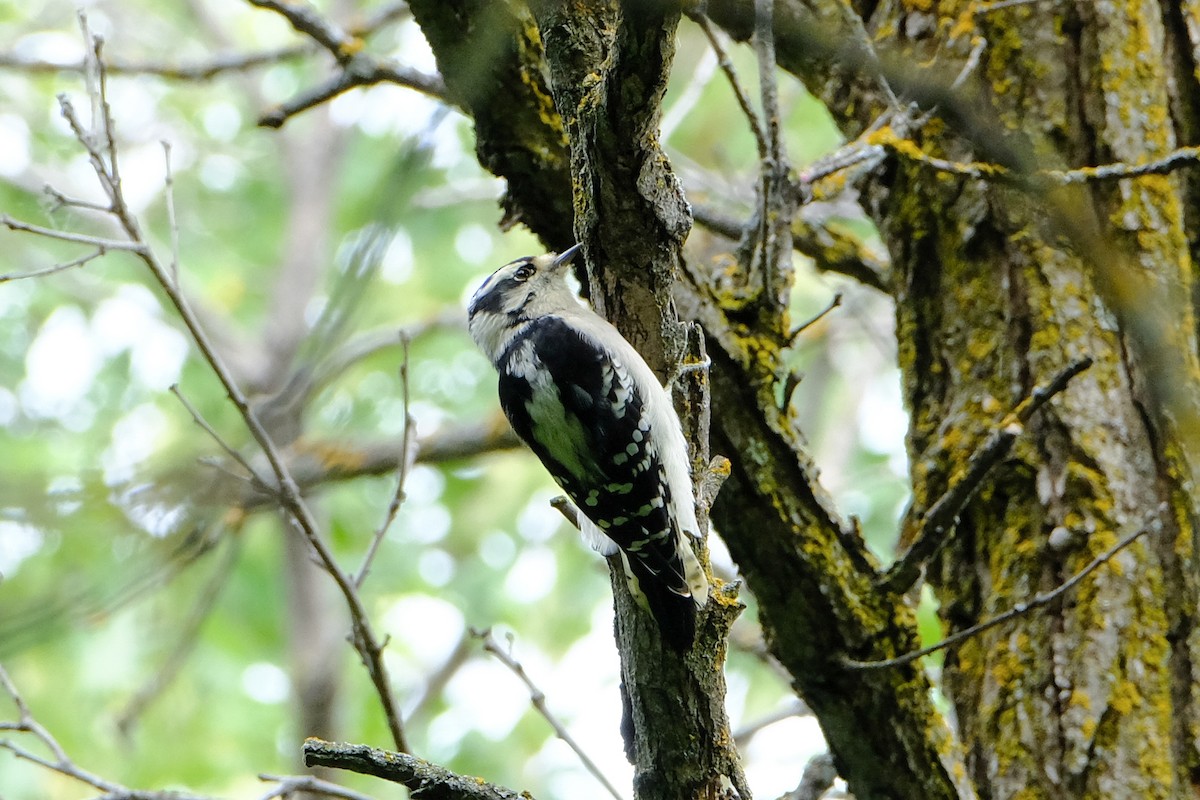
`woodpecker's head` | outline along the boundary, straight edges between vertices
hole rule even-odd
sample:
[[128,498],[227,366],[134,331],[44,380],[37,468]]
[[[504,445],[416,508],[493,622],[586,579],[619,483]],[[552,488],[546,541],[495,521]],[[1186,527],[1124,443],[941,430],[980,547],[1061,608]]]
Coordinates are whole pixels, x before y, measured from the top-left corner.
[[476,291],[468,306],[469,333],[493,363],[498,360],[511,340],[525,324],[546,315],[578,307],[578,302],[565,280],[567,267],[581,248],[578,243],[561,253],[519,258],[499,268]]

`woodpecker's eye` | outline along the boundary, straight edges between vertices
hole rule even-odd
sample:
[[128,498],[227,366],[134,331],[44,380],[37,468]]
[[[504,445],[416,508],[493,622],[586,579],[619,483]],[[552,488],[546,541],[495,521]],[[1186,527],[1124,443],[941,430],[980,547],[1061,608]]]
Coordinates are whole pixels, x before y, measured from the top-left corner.
[[525,281],[532,277],[535,274],[536,270],[532,265],[527,263],[519,267],[514,274],[514,278],[519,281]]

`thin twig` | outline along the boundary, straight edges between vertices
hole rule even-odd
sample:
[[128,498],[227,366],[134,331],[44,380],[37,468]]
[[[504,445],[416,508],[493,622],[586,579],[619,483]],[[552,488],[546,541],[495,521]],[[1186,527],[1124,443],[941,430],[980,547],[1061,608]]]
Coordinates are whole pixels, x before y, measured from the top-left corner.
[[31,734],[51,752],[52,760],[39,756],[7,739],[0,741],[0,749],[7,749],[16,756],[83,783],[103,792],[118,792],[124,790],[122,786],[78,767],[69,757],[54,736],[36,720],[4,668],[0,665],[0,686],[15,704],[18,715],[17,722],[0,722],[0,730],[5,730]]
[[1031,600],[1017,604],[1003,613],[951,635],[936,644],[893,658],[875,661],[858,661],[847,658],[842,658],[842,664],[851,670],[872,670],[903,666],[935,652],[953,647],[967,639],[1053,602],[1080,583],[1084,578],[1110,560],[1122,550],[1151,530],[1154,525],[1146,525],[1127,535],[1107,550],[1097,556],[1083,568],[1053,590],[1035,595]]
[[623,800],[622,796],[593,761],[587,755],[549,708],[546,703],[546,696],[527,674],[522,665],[511,654],[500,647],[489,630],[473,631],[473,635],[481,640],[485,651],[491,654],[518,677],[528,689],[532,705],[543,717],[554,731],[557,737],[565,742],[575,753],[585,767],[605,788],[617,800]]
[[397,471],[396,487],[384,517],[373,536],[359,568],[354,577],[354,587],[361,589],[380,546],[406,497],[405,487],[409,471],[416,458],[415,421],[412,415],[409,379],[410,351],[410,343],[408,338],[402,335],[401,342],[403,353],[399,373],[404,413],[404,421],[401,439],[402,450]]
[[287,798],[298,793],[316,794],[348,800],[375,800],[369,796],[328,781],[311,776],[280,776],[268,774],[260,774],[258,779],[268,782],[274,782],[279,784],[262,796],[257,800],[273,800],[273,798]]
[[0,214],[0,224],[14,231],[24,232],[56,240],[92,246],[99,250],[99,256],[109,251],[129,252],[140,255],[146,248],[141,242],[110,239],[89,235],[56,230],[21,221],[13,218],[6,214]]
[[992,2],[985,2],[978,4],[974,11],[975,15],[981,15],[1000,10],[1023,5],[1031,5],[1040,2],[1044,0],[995,0]]
[[994,180],[1020,184],[1039,180],[1063,186],[1103,181],[1110,181],[1169,174],[1183,167],[1194,167],[1200,165],[1200,146],[1182,146],[1159,158],[1139,164],[1119,162],[1067,170],[1035,170],[1026,174],[1019,173],[1000,164],[984,162],[958,162],[928,155],[911,141],[892,134],[881,132],[872,137],[873,144],[884,147],[909,161],[927,166],[939,172],[962,177]]
[[65,207],[77,208],[85,210],[106,213],[110,212],[110,206],[92,201],[69,197],[49,184],[42,187],[44,192],[53,202],[49,209],[51,213]]
[[977,70],[983,54],[987,47],[988,43],[986,39],[981,36],[976,39],[964,65],[955,79],[950,85],[949,90],[953,92],[961,88],[972,74]]
[[705,14],[697,12],[689,12],[689,17],[699,25],[717,58],[719,67],[725,75],[733,91],[738,104],[746,118],[757,145],[759,159],[765,159],[768,154],[768,145],[766,135],[763,130],[762,122],[755,110],[749,94],[742,85],[741,81],[715,27]]
[[106,254],[103,248],[97,248],[95,251],[68,262],[60,263],[41,269],[23,273],[11,273],[0,275],[0,283],[25,279],[42,277],[69,269],[82,266]]
[[259,491],[271,497],[278,497],[278,492],[276,488],[271,486],[233,445],[229,444],[209,423],[194,405],[190,403],[179,388],[179,384],[172,384],[169,388],[170,393],[175,396],[191,416],[193,421],[231,458],[246,471],[246,475],[238,476],[248,481]]
[[[147,75],[182,81],[208,81],[224,72],[237,72],[271,66],[316,51],[315,43],[306,43],[255,53],[236,53],[216,57],[209,61],[190,64],[170,64],[158,62],[139,62],[122,60],[110,57],[106,59],[108,72],[115,75]],[[26,58],[10,53],[0,53],[0,68],[13,69],[28,73],[58,73],[66,71],[84,73],[90,68],[88,58],[68,62]]]
[[948,533],[956,523],[960,514],[992,468],[1005,457],[1031,417],[1053,397],[1065,389],[1070,380],[1091,366],[1092,358],[1084,357],[1073,362],[1054,376],[1048,384],[1038,387],[1009,414],[970,459],[966,474],[951,485],[924,515],[919,532],[907,552],[885,572],[878,584],[887,590],[899,593],[908,590],[917,579],[922,568],[948,540]]
[[251,5],[276,12],[285,18],[296,31],[307,35],[331,53],[341,62],[349,61],[362,43],[357,37],[353,37],[321,16],[312,6],[302,0],[286,2],[278,0],[247,0]]
[[[131,61],[109,56],[105,58],[107,71],[113,75],[152,75],[172,80],[205,82],[227,72],[244,72],[267,67],[316,52],[320,46],[315,40],[264,51],[251,53],[236,52],[217,56],[207,61],[179,64]],[[69,62],[27,58],[13,53],[0,53],[0,69],[13,69],[28,73],[60,73],[66,71],[86,74],[91,67],[89,57]],[[374,33],[386,24],[410,14],[406,2],[398,2],[381,8],[369,16],[361,27],[352,28],[348,33],[361,39]]]
[[221,449],[246,471],[246,478],[260,491],[273,496],[278,494],[241,454],[228,443],[224,439],[204,418],[200,413],[181,392],[178,384],[172,384],[168,389],[179,401],[192,418],[196,425],[206,432]]
[[826,307],[808,320],[800,324],[792,333],[793,340],[809,328],[831,313],[835,309],[841,306],[843,298],[842,292],[837,292]]
[[[79,142],[87,151],[97,177],[112,203],[110,212],[124,230],[129,240],[123,248],[135,253],[148,269],[187,329],[201,356],[211,368],[269,462],[277,482],[280,504],[313,549],[325,571],[329,573],[345,599],[352,621],[352,642],[360,654],[377,693],[395,745],[400,750],[407,750],[406,737],[382,656],[382,645],[373,630],[363,603],[351,578],[337,563],[282,456],[266,429],[258,419],[230,369],[216,350],[178,283],[145,240],[136,217],[129,210],[121,190],[116,144],[106,90],[105,69],[99,40],[93,39],[93,51],[96,61],[100,138],[107,150],[109,164],[80,122],[69,100],[64,95],[59,98],[62,111]],[[78,240],[99,246],[91,236]],[[7,218],[0,216],[0,223],[7,223]]]
[[886,149],[881,145],[868,143],[860,138],[841,147],[806,167],[799,173],[799,180],[802,186],[808,185],[842,171],[861,164],[867,164],[869,169],[886,158]]

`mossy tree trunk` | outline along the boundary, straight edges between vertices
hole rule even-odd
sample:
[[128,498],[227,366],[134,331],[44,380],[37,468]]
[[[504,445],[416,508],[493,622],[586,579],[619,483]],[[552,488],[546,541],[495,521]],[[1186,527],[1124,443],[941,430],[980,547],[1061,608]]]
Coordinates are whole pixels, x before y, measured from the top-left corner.
[[[907,0],[893,3],[781,0],[774,4],[778,63],[823,99],[846,135],[881,154],[872,170],[852,174],[891,254],[901,370],[912,419],[909,437],[914,501],[899,537],[906,544],[919,534],[923,515],[970,468],[972,457],[1009,411],[1070,362],[1088,355],[1095,363],[1029,421],[1007,458],[987,475],[926,575],[940,598],[947,630],[961,630],[1055,587],[1133,530],[1151,531],[1056,603],[972,638],[947,656],[943,685],[956,711],[951,724],[937,711],[925,672],[913,665],[864,672],[846,664],[896,656],[916,647],[910,591],[886,583],[816,484],[802,444],[775,401],[789,321],[778,305],[730,303],[680,250],[688,219],[653,133],[679,8],[667,3],[501,3],[412,1],[411,8],[431,40],[452,95],[476,121],[481,161],[511,182],[506,208],[557,249],[570,229],[585,242],[596,302],[663,368],[682,348],[667,287],[678,278],[674,300],[682,316],[702,323],[712,361],[712,445],[733,467],[712,515],[759,601],[769,646],[820,720],[839,769],[857,797],[1116,798],[1193,797],[1200,763],[1196,466],[1200,426],[1194,276],[1200,200],[1187,158],[1143,176],[1120,178],[1047,172],[1111,163],[1144,164],[1198,141],[1200,3],[1165,0],[973,3]],[[736,769],[719,745],[698,762],[704,775],[663,772],[638,786],[640,796],[693,797]],[[706,12],[737,40],[751,36],[752,0],[708,0]],[[687,720],[671,719],[647,703],[634,737],[686,735]],[[638,639],[621,638],[624,660],[638,665]],[[465,65],[470,52],[488,52],[486,68]],[[700,721],[700,730],[723,731],[720,714]],[[717,657],[721,642],[701,641]],[[482,50],[465,42],[490,36]],[[894,105],[892,93],[918,109]],[[574,221],[562,202],[574,198]]]
[[[897,92],[939,104],[944,123],[878,133],[905,139],[867,184],[868,206],[892,253],[901,365],[912,422],[909,436],[914,498],[904,531],[911,534],[1009,408],[1069,361],[1088,354],[1096,363],[1032,422],[1010,457],[986,480],[930,574],[950,630],[967,627],[1059,584],[1124,535],[1143,526],[1153,531],[1060,604],[970,640],[946,660],[945,687],[955,707],[972,783],[982,797],[1194,797],[1196,768],[1196,501],[1194,485],[1197,380],[1194,308],[1195,182],[1186,171],[1068,186],[1047,171],[1111,163],[1143,164],[1195,143],[1197,10],[1167,3],[1094,4],[1090,2],[973,7],[963,3],[905,3],[880,6],[863,22],[879,48],[884,73]],[[878,89],[859,83],[847,90],[845,50],[820,63],[790,62],[827,101],[849,134],[856,135],[884,106]],[[923,157],[997,163],[1011,170],[1003,181],[952,173]],[[956,94],[948,88],[969,62],[972,49],[980,60]],[[928,66],[918,73],[901,68],[902,56]],[[791,42],[811,35],[811,29],[791,32]]]
[[967,95],[948,108],[949,126],[929,126],[909,134],[924,154],[955,160],[999,161],[1020,177],[1014,185],[947,174],[918,159],[897,158],[869,182],[870,207],[892,253],[903,388],[912,416],[909,438],[914,498],[906,530],[912,530],[1007,411],[1069,361],[1087,354],[1096,363],[1037,417],[963,514],[954,537],[930,571],[948,629],[962,629],[1059,584],[1124,535],[1147,526],[1151,532],[1061,603],[970,640],[945,661],[945,688],[954,705],[972,779],[982,797],[1192,797],[1196,771],[1196,502],[1192,473],[1198,372],[1192,303],[1195,230],[1189,230],[1187,175],[1165,174],[1065,187],[1042,171],[1112,163],[1139,164],[1166,156],[1181,142],[1194,144],[1189,125],[1197,95],[1193,49],[1175,3],[1169,2],[1028,4],[973,13],[965,4],[901,5],[869,21],[870,29],[917,32],[895,45],[932,64],[925,75],[898,75],[900,81],[948,81],[964,67],[966,49],[983,46]]

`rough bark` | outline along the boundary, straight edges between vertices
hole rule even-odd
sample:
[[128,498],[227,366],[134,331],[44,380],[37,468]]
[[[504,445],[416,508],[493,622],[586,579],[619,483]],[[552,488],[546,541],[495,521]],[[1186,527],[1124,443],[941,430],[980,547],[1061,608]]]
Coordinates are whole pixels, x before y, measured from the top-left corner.
[[[957,710],[957,735],[936,710],[921,669],[849,672],[841,658],[884,659],[915,647],[912,611],[905,598],[879,589],[872,562],[823,498],[795,430],[773,402],[784,318],[741,314],[698,272],[680,298],[684,315],[704,322],[713,363],[713,448],[734,463],[713,515],[760,603],[770,645],[821,722],[839,769],[857,797],[1191,797],[1199,758],[1195,468],[1197,375],[1194,261],[1197,247],[1195,179],[1177,175],[1151,176],[1067,189],[1039,177],[1038,167],[1068,168],[1119,160],[1135,164],[1197,140],[1200,3],[1013,4],[988,10],[957,2],[847,3],[781,0],[775,5],[778,62],[823,98],[848,137],[859,135],[888,106],[888,87],[941,114],[933,125],[888,131],[916,153],[897,146],[864,188],[867,205],[892,253],[903,386],[910,409],[914,502],[904,526],[908,536],[1010,407],[1073,358],[1090,354],[1096,364],[1040,414],[963,514],[951,542],[931,571],[948,629],[961,629],[1062,582],[1133,527],[1158,522],[1167,534],[1133,545],[1056,607],[989,631],[947,658],[945,685]],[[527,61],[520,75],[549,78],[565,128],[543,113],[545,85],[490,122],[504,128],[520,117],[542,128],[521,133],[545,143],[564,128],[573,140],[576,228],[594,266],[592,294],[661,367],[670,360],[673,327],[663,291],[677,265],[681,218],[665,160],[628,160],[652,133],[653,119],[635,111],[658,87],[597,58],[640,53],[642,69],[667,57],[647,21],[661,6],[599,4],[539,5],[548,72]],[[994,161],[1014,170],[1005,184],[936,171],[917,156]],[[737,39],[750,36],[751,0],[709,0],[709,13]],[[565,165],[551,173],[512,172],[542,197],[564,191]],[[980,63],[961,92],[950,87],[981,40]],[[450,85],[454,51],[430,34]],[[529,26],[514,26],[527,54],[540,53]],[[549,223],[524,212],[535,231]],[[530,202],[549,215],[564,209]]]
[[[945,158],[1001,161],[1025,171],[1019,189],[944,175],[905,158],[878,174],[870,189],[871,208],[893,256],[901,364],[912,421],[909,439],[915,499],[905,529],[911,532],[1005,410],[1065,363],[1087,353],[1097,362],[1043,413],[964,513],[952,542],[931,573],[949,629],[963,628],[1059,583],[1131,529],[1157,522],[1169,533],[1130,548],[1062,605],[973,639],[947,659],[944,682],[956,709],[973,782],[986,797],[1192,797],[1195,765],[1195,500],[1191,494],[1196,385],[1192,271],[1179,178],[1158,175],[1067,190],[1046,183],[1030,170],[1161,158],[1176,145],[1167,77],[1182,73],[1166,46],[1172,3],[1032,6],[971,16],[972,32],[987,39],[972,103],[958,105],[944,130],[923,130],[914,141],[925,153]],[[944,38],[961,10],[947,5],[929,10],[882,8],[872,28],[916,32],[896,45],[939,63],[942,74],[955,75],[963,63],[947,56],[963,49]]]
[[451,100],[475,122],[477,156],[484,167],[508,180],[508,191],[503,201],[505,225],[524,223],[554,249],[561,250],[573,243],[569,164],[562,122],[555,110],[546,85],[540,33],[529,10],[522,4],[505,0],[415,0],[408,5],[433,48]]
[[[687,333],[671,306],[671,292],[691,218],[685,199],[657,141],[658,119],[674,50],[674,31],[681,13],[677,3],[590,3],[586,8],[552,2],[532,3],[537,25],[509,26],[510,34],[526,41],[519,51],[535,55],[522,66],[531,98],[552,97],[559,114],[544,112],[537,122],[566,131],[571,181],[561,181],[560,173],[510,176],[510,192],[517,181],[540,180],[537,194],[573,200],[574,214],[535,216],[527,205],[516,213],[555,248],[563,243],[542,233],[573,224],[572,240],[582,241],[589,270],[585,287],[594,305],[615,323],[664,379],[678,366],[687,348]],[[718,798],[729,785],[750,797],[728,726],[723,671],[727,633],[740,607],[732,590],[715,591],[692,652],[682,658],[664,647],[655,626],[630,597],[619,563],[612,566],[626,718],[627,751],[635,767],[635,790],[639,798]],[[418,11],[419,3],[413,9],[431,41],[450,91],[469,97],[472,78],[460,62],[466,53],[460,31],[481,29],[480,15],[505,13],[466,3],[455,4],[454,29],[431,31],[449,20]],[[689,396],[693,421],[707,413],[707,400],[701,387]],[[507,108],[496,139],[511,136],[516,112]],[[698,466],[706,463],[706,440],[692,438]],[[532,122],[524,136],[542,137]],[[554,79],[543,84],[543,69]],[[511,19],[524,19],[521,11],[514,11]]]

